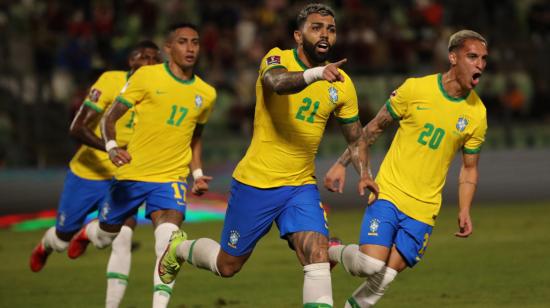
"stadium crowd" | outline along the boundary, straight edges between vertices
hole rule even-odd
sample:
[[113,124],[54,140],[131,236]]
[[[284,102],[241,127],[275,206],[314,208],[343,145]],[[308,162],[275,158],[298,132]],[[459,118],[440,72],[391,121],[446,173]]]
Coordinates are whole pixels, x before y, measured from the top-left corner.
[[[102,0],[68,1],[6,0],[0,4],[0,62],[0,166],[55,166],[64,164],[76,148],[68,139],[67,130],[70,120],[82,102],[92,82],[105,70],[125,68],[126,54],[133,44],[144,38],[152,39],[160,45],[167,25],[179,20],[188,20],[201,26],[201,57],[197,71],[218,89],[218,104],[210,122],[228,134],[250,134],[254,100],[254,86],[260,59],[271,47],[291,48],[293,44],[291,33],[295,25],[294,17],[304,1],[278,0],[253,1],[139,0],[113,1]],[[502,124],[506,129],[519,122],[550,121],[549,66],[544,64],[550,51],[550,5],[547,1],[529,0],[477,1],[431,0],[387,1],[336,0],[327,2],[336,10],[338,21],[338,41],[333,59],[348,58],[345,68],[354,78],[362,107],[362,121],[367,122],[394,87],[401,83],[406,75],[421,75],[431,71],[444,71],[447,61],[446,39],[457,29],[471,28],[485,35],[489,41],[491,56],[484,80],[478,90],[488,109],[490,125]],[[506,143],[513,146],[514,140],[509,131]]]

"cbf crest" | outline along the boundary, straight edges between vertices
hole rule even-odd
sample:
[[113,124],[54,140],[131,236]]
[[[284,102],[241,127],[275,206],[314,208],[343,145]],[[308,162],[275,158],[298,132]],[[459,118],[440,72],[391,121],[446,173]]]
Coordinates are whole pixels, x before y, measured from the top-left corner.
[[203,100],[202,96],[198,95],[196,95],[195,98],[195,104],[196,108],[201,108],[201,107],[203,104]]
[[235,230],[234,230],[230,231],[230,232],[228,245],[231,247],[236,249],[237,248],[237,244],[240,237],[240,234]]
[[379,224],[380,223],[378,219],[371,219],[369,227],[369,231],[368,235],[371,236],[378,236],[378,232]]
[[338,100],[338,91],[335,87],[331,85],[328,90],[329,94],[329,99],[332,104],[336,104]]
[[460,117],[459,117],[456,125],[456,129],[460,132],[463,132],[469,123],[467,119],[463,116],[462,116]]

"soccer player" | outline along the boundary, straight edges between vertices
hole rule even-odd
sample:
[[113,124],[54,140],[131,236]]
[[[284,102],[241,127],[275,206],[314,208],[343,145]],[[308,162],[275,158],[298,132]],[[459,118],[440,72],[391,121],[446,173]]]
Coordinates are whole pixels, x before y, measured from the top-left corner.
[[[478,180],[478,164],[481,148],[487,128],[485,107],[474,90],[486,66],[487,42],[480,34],[469,30],[463,30],[451,35],[448,45],[450,68],[447,72],[418,78],[409,78],[393,93],[375,117],[364,128],[369,145],[373,143],[386,127],[394,121],[399,121],[399,128],[381,166],[376,181],[380,188],[379,199],[366,209],[363,217],[359,245],[335,246],[329,248],[330,261],[340,262],[346,271],[355,276],[368,278],[347,301],[345,307],[371,307],[382,297],[387,287],[398,273],[420,261],[426,250],[441,204],[441,193],[450,164],[457,151],[462,150],[462,165],[459,177],[459,194],[458,231],[455,235],[462,238],[468,237],[473,231],[470,209]],[[346,166],[349,162],[349,153],[345,152],[331,168],[325,177],[325,186],[332,191],[342,192]]]
[[270,229],[274,221],[278,225],[281,238],[285,239],[294,250],[304,270],[303,299],[304,307],[332,307],[333,302],[327,249],[328,245],[328,225],[314,177],[314,159],[328,119],[332,113],[337,117],[351,152],[351,158],[361,175],[358,187],[360,194],[364,194],[365,187],[377,193],[376,185],[367,172],[367,148],[358,117],[358,104],[354,86],[350,78],[339,67],[345,60],[334,63],[326,63],[336,39],[336,26],[332,9],[322,4],[309,4],[299,14],[297,20],[298,28],[293,35],[299,47],[289,50],[272,48],[262,60],[256,85],[256,105],[253,138],[246,154],[234,171],[230,197],[220,243],[204,238],[188,240],[182,231],[174,233],[159,266],[159,272],[163,281],[168,283],[174,279],[181,265],[185,261],[223,277],[230,277],[237,273],[251,255],[256,244]]
[[[146,216],[150,218],[154,225],[155,243],[157,262],[165,248],[173,231],[178,230],[185,214],[188,186],[185,180],[191,167],[194,180],[192,192],[200,194],[208,189],[208,182],[213,178],[203,175],[201,167],[201,133],[211,113],[216,96],[216,90],[194,73],[194,68],[199,52],[199,34],[195,25],[187,23],[179,23],[169,28],[164,52],[169,56],[169,61],[161,64],[140,68],[130,79],[112,106],[103,117],[101,127],[106,149],[113,164],[118,166],[110,196],[102,208],[99,221],[93,221],[86,226],[72,239],[69,249],[76,258],[83,252],[90,241],[99,248],[109,245],[121,229],[124,220],[135,213],[144,201],[146,205]],[[126,150],[117,143],[118,127],[114,125],[133,107],[138,121]],[[158,276],[155,263],[153,307],[167,307],[173,284],[163,284]]]
[[[93,86],[70,126],[70,134],[83,144],[71,160],[65,181],[57,213],[56,226],[49,228],[32,252],[30,260],[30,267],[33,272],[39,272],[43,267],[52,251],[62,252],[68,247],[70,239],[83,226],[86,216],[97,209],[107,195],[111,185],[111,179],[116,168],[110,161],[106,152],[104,144],[100,138],[99,123],[101,116],[114,100],[130,76],[141,66],[155,64],[160,62],[159,48],[152,41],[142,41],[135,46],[131,52],[128,59],[130,71],[108,71],[103,73]],[[136,222],[131,216],[126,222],[120,234],[114,242],[107,270],[108,283],[106,303],[108,307],[117,307],[124,294],[127,283],[131,259],[131,243],[132,235]],[[116,138],[121,145],[126,145],[133,131],[134,115],[133,111],[122,119],[118,127],[120,133]]]

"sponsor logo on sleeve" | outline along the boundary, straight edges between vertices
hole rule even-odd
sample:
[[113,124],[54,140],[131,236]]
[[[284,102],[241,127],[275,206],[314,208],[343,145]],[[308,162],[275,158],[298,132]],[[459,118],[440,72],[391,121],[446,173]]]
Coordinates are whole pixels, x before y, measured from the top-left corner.
[[267,67],[268,66],[276,64],[281,64],[280,57],[275,55],[273,56],[269,56],[266,60]]
[[92,88],[89,94],[89,100],[95,103],[98,101],[102,93],[101,91],[95,88]]

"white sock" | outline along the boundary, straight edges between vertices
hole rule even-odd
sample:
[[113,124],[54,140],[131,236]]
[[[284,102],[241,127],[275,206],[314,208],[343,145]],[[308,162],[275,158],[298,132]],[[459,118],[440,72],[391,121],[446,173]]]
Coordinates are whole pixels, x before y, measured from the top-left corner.
[[329,262],[323,263],[315,263],[304,266],[303,302],[304,306],[307,304],[315,304],[315,308],[319,304],[331,305],[329,306],[332,307],[333,303],[331,281],[330,266]]
[[95,220],[89,223],[86,227],[86,234],[91,243],[96,247],[101,249],[106,247],[110,245],[116,236],[117,236],[118,232],[113,232],[115,233],[105,231],[101,229],[99,225],[99,221]]
[[220,251],[220,245],[214,240],[206,238],[201,238],[194,240],[186,240],[177,247],[176,254],[179,258],[183,258],[187,262],[199,268],[209,270],[215,274],[220,275],[217,265],[217,257]]
[[168,244],[173,231],[179,230],[179,227],[177,225],[170,223],[162,223],[156,227],[154,232],[155,236],[155,247],[156,259],[154,271],[154,285],[153,304],[153,308],[163,308],[167,307],[172,291],[173,286],[175,282],[168,284],[162,283],[157,271],[158,263]]
[[52,250],[58,252],[62,252],[66,250],[70,242],[61,240],[56,234],[56,228],[54,227],[50,227],[45,233],[42,239],[42,243],[47,252],[48,251],[51,252]]
[[382,270],[385,266],[385,262],[371,257],[361,252],[358,245],[355,244],[345,245],[340,245],[334,246],[329,248],[329,259],[334,262],[339,262],[347,272],[353,275],[353,276],[364,277],[371,275]]
[[397,271],[386,266],[383,270],[373,275],[368,277],[366,281],[352,294],[352,298],[348,299],[345,305],[345,308],[349,308],[353,307],[348,301],[353,301],[360,307],[365,308],[370,307],[376,304],[378,300],[382,297],[387,289],[388,285],[392,282],[398,273]]
[[122,226],[120,232],[112,243],[112,249],[107,268],[107,283],[106,304],[106,308],[117,308],[120,304],[125,292],[128,282],[128,277],[131,265],[131,245],[133,230],[127,226]]

